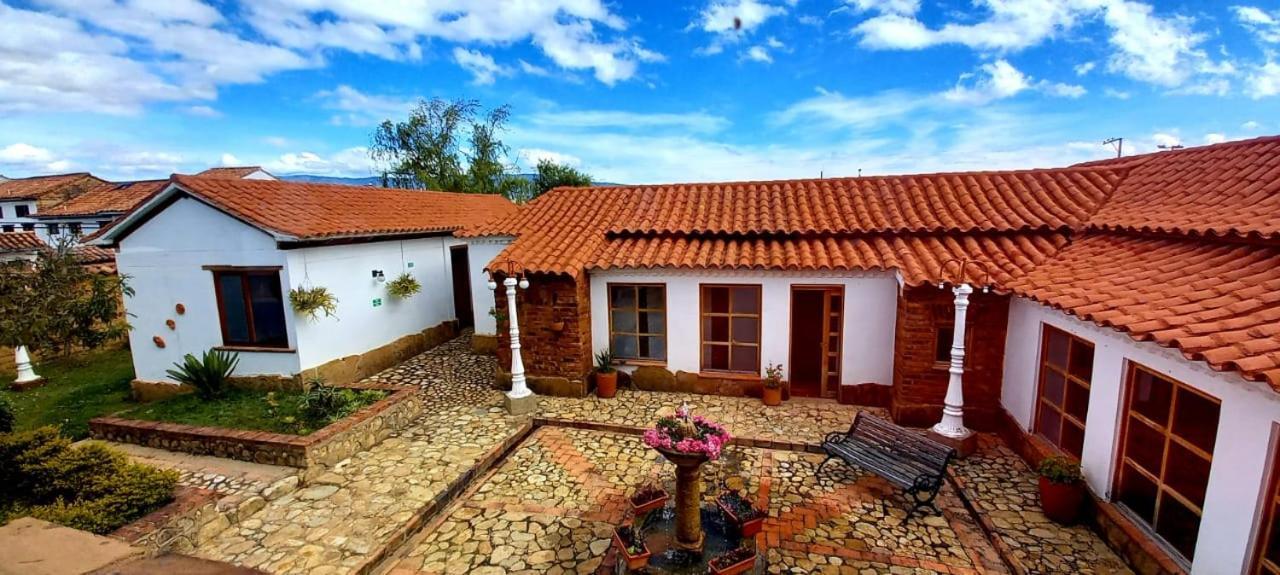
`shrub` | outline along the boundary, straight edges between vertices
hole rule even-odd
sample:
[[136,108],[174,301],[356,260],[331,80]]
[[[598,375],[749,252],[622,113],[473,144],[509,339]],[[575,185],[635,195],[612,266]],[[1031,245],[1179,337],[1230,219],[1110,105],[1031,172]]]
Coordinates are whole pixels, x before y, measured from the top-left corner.
[[421,291],[421,284],[416,278],[407,273],[402,273],[401,275],[387,283],[387,290],[389,294],[395,297],[403,299],[413,296]]
[[71,441],[59,435],[57,428],[49,426],[33,430],[4,434],[0,434],[0,484],[6,487],[0,491],[0,499],[10,498],[23,499],[31,497],[36,484],[43,478],[37,473],[30,473],[29,468],[40,466],[43,462],[51,461],[71,447]]
[[238,364],[238,353],[210,349],[205,352],[201,360],[190,354],[185,354],[183,363],[175,363],[176,370],[172,369],[166,371],[167,375],[176,381],[194,387],[198,396],[205,399],[212,399],[222,396],[226,388],[226,381]]
[[1080,464],[1063,456],[1051,456],[1043,459],[1040,463],[1038,469],[1040,475],[1053,483],[1062,484],[1074,484],[1081,480]]
[[289,295],[291,307],[296,313],[307,316],[313,321],[318,320],[321,312],[326,317],[335,316],[338,300],[326,287],[314,287],[310,288],[298,287],[290,290]]
[[377,401],[385,397],[385,393],[377,390],[357,390],[329,385],[320,378],[313,378],[308,383],[307,388],[299,400],[299,410],[310,423],[320,425],[348,416],[363,406]]
[[0,433],[8,433],[13,431],[15,422],[14,407],[12,403],[7,397],[0,395]]

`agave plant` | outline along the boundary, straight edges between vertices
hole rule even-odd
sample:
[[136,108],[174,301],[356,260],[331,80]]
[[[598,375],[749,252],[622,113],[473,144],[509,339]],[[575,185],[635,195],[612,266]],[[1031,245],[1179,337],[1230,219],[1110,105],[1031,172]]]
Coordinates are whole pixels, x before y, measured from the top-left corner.
[[226,388],[227,380],[238,365],[239,358],[237,353],[211,349],[205,352],[202,358],[197,358],[191,354],[185,354],[183,363],[174,363],[175,368],[165,371],[169,377],[180,383],[192,386],[198,396],[204,399],[214,399],[222,396]]

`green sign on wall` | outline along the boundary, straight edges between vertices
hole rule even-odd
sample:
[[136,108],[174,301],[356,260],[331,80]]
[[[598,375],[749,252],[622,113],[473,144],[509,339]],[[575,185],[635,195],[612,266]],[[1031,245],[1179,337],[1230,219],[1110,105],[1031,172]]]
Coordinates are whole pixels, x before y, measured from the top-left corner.
[[372,303],[372,307],[380,307],[382,304],[382,298],[373,298]]

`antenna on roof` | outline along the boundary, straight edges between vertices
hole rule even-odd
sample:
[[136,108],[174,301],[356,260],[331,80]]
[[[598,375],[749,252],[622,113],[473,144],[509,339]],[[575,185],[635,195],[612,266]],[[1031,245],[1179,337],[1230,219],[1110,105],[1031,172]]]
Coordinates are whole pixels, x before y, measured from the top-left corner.
[[1122,156],[1123,141],[1125,139],[1122,137],[1114,137],[1105,140],[1101,143],[1104,145],[1114,145],[1117,155],[1116,157],[1118,158]]
[[819,180],[820,179],[824,179],[824,171],[820,170]]
[[858,178],[862,176],[862,170],[860,167],[857,171]]

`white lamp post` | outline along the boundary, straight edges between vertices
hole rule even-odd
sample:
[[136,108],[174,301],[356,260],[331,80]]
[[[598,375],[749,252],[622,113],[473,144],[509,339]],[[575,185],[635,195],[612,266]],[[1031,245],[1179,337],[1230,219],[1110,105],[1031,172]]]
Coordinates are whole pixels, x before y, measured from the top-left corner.
[[24,345],[19,345],[15,349],[16,378],[11,387],[16,390],[26,390],[41,386],[44,382],[44,378],[37,375],[34,371],[27,347]]
[[[931,428],[933,435],[957,449],[961,456],[967,455],[974,449],[973,432],[964,425],[963,416],[964,399],[963,394],[963,380],[965,361],[965,339],[969,298],[975,289],[968,283],[967,268],[971,265],[977,266],[983,275],[983,293],[990,291],[986,285],[988,277],[985,267],[981,262],[966,260],[949,260],[942,265],[940,276],[945,277],[948,266],[954,263],[958,268],[958,278],[952,290],[954,297],[954,314],[953,337],[948,370],[949,376],[941,420]],[[945,288],[946,280],[939,282],[939,289]]]
[[[516,300],[517,288],[524,290],[529,287],[529,282],[512,259],[502,263],[506,268],[506,276],[503,281],[507,301],[511,354],[511,390],[506,393],[504,403],[510,414],[519,415],[531,412],[536,408],[536,397],[528,387],[521,354]],[[492,290],[496,290],[497,286],[492,270],[488,270],[490,275],[487,286]]]

